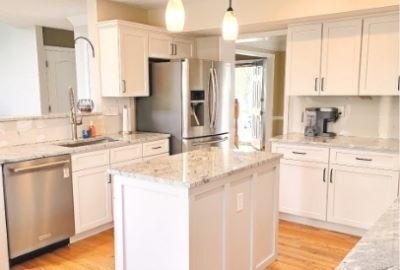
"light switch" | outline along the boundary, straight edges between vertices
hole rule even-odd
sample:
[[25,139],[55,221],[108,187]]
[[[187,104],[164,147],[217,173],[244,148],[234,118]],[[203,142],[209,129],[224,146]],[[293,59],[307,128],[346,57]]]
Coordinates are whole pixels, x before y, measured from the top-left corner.
[[237,194],[237,198],[236,211],[238,212],[242,210],[243,210],[244,206],[244,195],[243,193],[239,193]]

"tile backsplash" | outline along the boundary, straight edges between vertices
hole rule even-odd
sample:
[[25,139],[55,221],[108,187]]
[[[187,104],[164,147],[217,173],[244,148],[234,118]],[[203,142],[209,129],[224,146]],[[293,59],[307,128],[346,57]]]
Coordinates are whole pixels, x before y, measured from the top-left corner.
[[[0,147],[42,142],[71,139],[71,126],[69,117],[59,117],[55,118],[47,117],[45,118],[36,118],[30,119],[26,118],[19,120],[18,119],[6,121],[0,121]],[[120,115],[109,115],[95,114],[97,115],[83,117],[83,125],[78,127],[78,135],[82,135],[82,129],[89,126],[90,121],[93,121],[96,128],[97,135],[114,134],[120,132]]]
[[347,136],[354,136],[374,138],[388,138],[399,139],[399,97],[291,97],[289,104],[289,113],[288,132],[304,132],[304,127],[303,114],[306,107],[338,107],[344,110],[344,115],[341,116],[336,123],[329,123],[329,130],[338,133],[336,134]]

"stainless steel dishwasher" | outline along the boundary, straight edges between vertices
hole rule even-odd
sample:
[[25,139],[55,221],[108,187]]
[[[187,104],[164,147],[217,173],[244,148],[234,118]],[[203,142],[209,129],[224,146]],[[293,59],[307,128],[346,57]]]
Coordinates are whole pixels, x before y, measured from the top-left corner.
[[74,221],[73,196],[71,170],[71,163],[69,154],[64,156],[51,157],[15,163],[9,163],[4,165],[4,181],[6,213],[8,240],[9,254],[11,264],[17,263],[33,256],[62,245],[68,244],[70,236],[74,235]]

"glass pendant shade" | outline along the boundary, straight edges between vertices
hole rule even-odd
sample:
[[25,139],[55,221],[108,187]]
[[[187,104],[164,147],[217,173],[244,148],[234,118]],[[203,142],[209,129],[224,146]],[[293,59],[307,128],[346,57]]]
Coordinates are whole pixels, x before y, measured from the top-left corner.
[[185,21],[185,12],[182,0],[169,0],[167,6],[165,14],[166,26],[167,30],[173,32],[179,32],[183,30]]
[[238,22],[235,16],[234,15],[233,11],[231,8],[226,11],[226,12],[223,19],[223,27],[222,25],[223,31],[223,39],[225,40],[232,41],[237,39],[239,30],[238,23]]

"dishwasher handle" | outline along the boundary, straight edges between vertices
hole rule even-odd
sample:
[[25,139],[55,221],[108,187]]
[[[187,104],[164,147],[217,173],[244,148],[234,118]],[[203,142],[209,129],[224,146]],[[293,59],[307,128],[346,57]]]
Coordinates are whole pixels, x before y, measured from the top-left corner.
[[22,172],[34,170],[41,169],[58,166],[66,164],[68,164],[71,162],[68,160],[62,160],[64,161],[59,161],[51,162],[35,165],[28,166],[24,167],[17,167],[19,166],[14,167],[10,167],[8,168],[11,172],[16,173],[20,173]]

